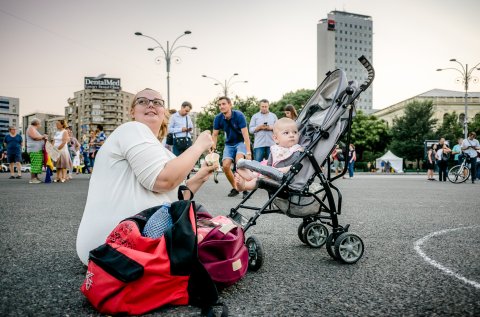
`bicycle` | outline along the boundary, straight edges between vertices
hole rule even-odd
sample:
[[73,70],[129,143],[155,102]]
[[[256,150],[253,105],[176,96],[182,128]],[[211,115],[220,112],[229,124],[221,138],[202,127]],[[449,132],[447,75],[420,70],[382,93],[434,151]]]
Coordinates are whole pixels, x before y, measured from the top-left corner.
[[447,176],[450,182],[459,184],[465,182],[470,176],[470,169],[468,165],[471,159],[470,158],[467,154],[463,154],[462,164],[454,166],[448,171],[448,175]]

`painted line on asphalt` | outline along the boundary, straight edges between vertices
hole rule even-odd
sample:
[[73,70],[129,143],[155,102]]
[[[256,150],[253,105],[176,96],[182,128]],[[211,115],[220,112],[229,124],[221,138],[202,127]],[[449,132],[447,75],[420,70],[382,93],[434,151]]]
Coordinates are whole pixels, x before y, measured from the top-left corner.
[[459,230],[464,229],[469,229],[476,228],[480,227],[480,226],[476,225],[474,226],[464,227],[449,229],[442,230],[440,231],[434,232],[418,240],[414,244],[414,248],[419,255],[428,263],[444,272],[445,274],[450,275],[480,290],[480,283],[468,279],[446,267],[434,260],[429,257],[421,250],[421,246],[432,237]]

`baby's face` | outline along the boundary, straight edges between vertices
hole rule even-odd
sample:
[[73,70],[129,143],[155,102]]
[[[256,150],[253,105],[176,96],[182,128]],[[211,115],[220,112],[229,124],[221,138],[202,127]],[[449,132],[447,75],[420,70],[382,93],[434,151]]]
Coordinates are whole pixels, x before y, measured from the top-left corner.
[[275,132],[273,136],[274,137],[274,141],[280,146],[288,148],[294,146],[292,145],[298,144],[299,138],[298,130],[297,126],[295,122],[290,123],[292,124],[283,124],[275,130]]

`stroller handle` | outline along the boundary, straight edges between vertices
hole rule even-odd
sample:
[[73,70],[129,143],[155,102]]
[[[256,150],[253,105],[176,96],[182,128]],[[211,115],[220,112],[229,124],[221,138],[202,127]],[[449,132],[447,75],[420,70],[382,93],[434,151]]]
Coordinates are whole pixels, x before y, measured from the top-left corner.
[[367,79],[360,87],[361,90],[364,91],[370,86],[373,81],[375,76],[375,72],[373,67],[368,59],[363,55],[358,58],[358,59],[363,66],[364,66],[368,73],[368,77]]

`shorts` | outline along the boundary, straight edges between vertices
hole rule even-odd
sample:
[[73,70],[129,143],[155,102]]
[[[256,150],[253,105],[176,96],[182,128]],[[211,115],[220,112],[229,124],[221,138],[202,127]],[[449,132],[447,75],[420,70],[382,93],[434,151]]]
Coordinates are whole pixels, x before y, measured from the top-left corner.
[[235,160],[235,158],[237,154],[242,154],[246,157],[246,148],[245,143],[241,142],[234,145],[229,145],[225,144],[222,161],[226,159],[230,159],[233,163]]
[[8,163],[12,163],[21,162],[22,160],[21,152],[17,152],[13,153],[7,153],[7,157]]
[[339,169],[343,169],[344,167],[344,163],[343,161],[335,160],[334,159],[333,165],[334,163],[334,167],[337,171]]

